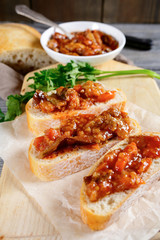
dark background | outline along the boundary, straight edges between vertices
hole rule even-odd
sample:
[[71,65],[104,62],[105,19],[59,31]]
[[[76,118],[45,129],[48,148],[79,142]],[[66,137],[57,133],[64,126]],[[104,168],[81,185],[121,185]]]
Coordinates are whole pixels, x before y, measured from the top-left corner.
[[45,15],[52,20],[57,22],[61,22],[79,20],[88,20],[109,23],[160,23],[160,0],[0,0],[0,21],[15,21],[13,22],[25,21],[32,22],[25,18],[16,14],[14,10],[16,4],[24,4],[28,6],[34,10],[39,12]]

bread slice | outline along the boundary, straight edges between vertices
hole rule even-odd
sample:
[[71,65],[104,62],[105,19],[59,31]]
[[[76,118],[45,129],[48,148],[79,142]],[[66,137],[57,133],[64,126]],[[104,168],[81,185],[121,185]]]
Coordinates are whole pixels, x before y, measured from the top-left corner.
[[45,52],[42,48],[40,44],[40,38],[41,34],[35,29],[29,26],[23,24],[11,23],[6,23],[4,24],[0,24],[0,62],[5,63],[5,64],[10,66],[11,67],[15,70],[23,74],[24,74],[35,69],[36,69],[47,66],[56,62],[50,58]]
[[[110,224],[115,221],[119,218],[121,213],[127,209],[135,200],[147,191],[153,182],[157,181],[160,177],[160,158],[158,159],[154,159],[150,167],[147,172],[143,173],[142,178],[146,183],[141,185],[137,188],[121,192],[117,192],[106,196],[102,198],[95,202],[91,202],[86,193],[86,187],[85,183],[82,184],[80,200],[81,210],[81,214],[83,222],[89,226],[93,230],[103,230],[110,222]],[[109,150],[106,154],[113,150],[118,149],[124,149],[128,142],[128,138],[119,143]],[[103,159],[104,155],[101,159],[99,159],[91,169],[88,175],[91,175],[99,164]],[[146,133],[141,135],[151,136],[156,135],[160,136],[160,133]]]
[[33,106],[33,99],[29,100],[29,101],[26,105],[26,110],[28,126],[32,133],[37,136],[43,134],[45,130],[49,128],[53,128],[57,129],[60,127],[61,123],[64,119],[70,118],[76,116],[80,114],[93,114],[98,115],[112,107],[115,107],[121,110],[123,110],[126,102],[126,97],[122,90],[116,89],[117,90],[113,89],[117,92],[114,98],[110,100],[105,103],[97,103],[93,105],[87,109],[83,110],[67,110],[63,112],[52,113],[48,114],[49,113],[44,113],[34,107]]
[[[77,148],[70,151],[61,153],[57,156],[52,158],[46,158],[40,159],[36,157],[36,153],[35,148],[33,144],[34,140],[33,139],[30,145],[28,154],[29,156],[30,166],[32,171],[37,177],[43,181],[50,181],[59,179],[89,167],[95,163],[98,159],[104,155],[106,151],[118,142],[121,141],[116,138],[112,138],[114,139],[110,140],[101,146],[100,149],[96,149],[92,150],[85,148]],[[130,135],[139,134],[141,130],[139,124],[133,119],[131,119],[130,126],[131,130]]]

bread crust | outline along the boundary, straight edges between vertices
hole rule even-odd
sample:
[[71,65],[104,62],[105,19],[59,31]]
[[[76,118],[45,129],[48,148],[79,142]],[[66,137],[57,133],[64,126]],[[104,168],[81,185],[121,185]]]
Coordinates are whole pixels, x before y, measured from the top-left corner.
[[24,24],[10,23],[3,23],[5,24],[0,24],[0,56],[3,52],[7,51],[11,51],[24,48],[24,49],[29,48],[35,48],[42,49],[41,45],[40,44],[40,40],[41,34],[35,29],[29,26]]
[[32,71],[35,69],[41,68],[49,65],[55,63],[55,61],[50,58],[45,52],[41,46],[40,41],[41,34],[35,29],[29,26],[24,24],[12,23],[3,23],[5,24],[0,24],[0,62],[1,62],[11,67],[15,70],[23,74],[26,74],[27,72]]
[[[86,188],[84,182],[82,185],[81,190],[80,201],[80,205],[82,221],[86,224],[93,230],[101,230],[107,227],[107,225],[108,225],[116,220],[120,217],[121,213],[130,207],[134,201],[144,194],[149,188],[153,182],[159,180],[160,176],[160,164],[159,162],[158,168],[154,170],[150,170],[143,174],[142,178],[145,180],[146,184],[142,185],[141,185],[136,189],[132,189],[122,193],[124,193],[124,195],[121,199],[112,210],[108,212],[103,214],[99,214],[92,210],[89,206],[90,202],[88,197],[86,196],[85,191]],[[117,149],[121,147],[123,150],[123,146],[124,144],[124,148],[128,142],[128,138],[117,144],[107,152],[106,153],[106,154],[111,151],[115,149]],[[103,161],[103,157],[97,161],[92,167],[88,175],[92,174],[101,161]],[[144,135],[156,135],[160,136],[160,133],[155,133],[148,132],[141,134]],[[112,199],[114,199],[115,195],[116,194],[111,194]],[[102,200],[98,200],[97,203],[100,204]],[[107,200],[108,196],[107,196],[103,198],[103,199]],[[121,194],[121,191],[120,193],[117,194]],[[135,134],[138,135],[140,134]],[[149,176],[148,174],[149,171]]]
[[63,112],[61,112],[46,114],[41,112],[37,109],[35,110],[32,105],[33,99],[30,100],[26,105],[26,110],[28,126],[32,133],[36,136],[43,134],[43,132],[47,129],[52,127],[56,129],[60,127],[61,122],[63,119],[70,118],[76,116],[80,114],[93,114],[98,115],[102,113],[103,111],[107,111],[110,107],[115,107],[123,111],[126,103],[126,97],[124,93],[119,89],[118,88],[116,93],[120,95],[118,101],[109,100],[107,103],[101,103],[84,110],[67,110]]

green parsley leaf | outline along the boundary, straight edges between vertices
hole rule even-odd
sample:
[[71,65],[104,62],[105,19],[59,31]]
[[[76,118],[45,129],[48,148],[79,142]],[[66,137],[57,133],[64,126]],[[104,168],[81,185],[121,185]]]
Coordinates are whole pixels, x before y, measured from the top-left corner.
[[12,95],[8,96],[7,100],[6,105],[8,109],[6,114],[5,117],[5,121],[14,120],[16,116],[20,116],[18,115],[22,114],[21,103],[20,99],[21,99],[20,95],[15,94],[17,95]]
[[95,81],[97,79],[94,75],[95,72],[99,71],[87,63],[83,62],[81,62],[77,63],[72,61],[64,65],[60,64],[56,67],[58,68],[44,70],[39,72],[40,73],[34,73],[34,76],[31,77],[27,80],[33,79],[35,83],[30,84],[29,87],[35,90],[38,89],[43,91],[46,92],[53,90],[61,86],[67,87],[71,87],[75,86],[78,81],[81,81],[81,77],[85,77],[87,79],[83,79],[83,81],[91,80]]
[[0,120],[1,122],[6,121],[10,121],[15,119],[15,117],[21,115],[24,110],[25,105],[28,101],[28,100],[32,98],[35,92],[36,91],[31,91],[33,92],[28,92],[23,95],[19,95],[17,94],[13,95],[9,95],[6,102],[7,110],[6,115],[4,115],[0,109],[0,115],[1,119]]
[[4,122],[5,116],[5,115],[0,108],[0,122]]

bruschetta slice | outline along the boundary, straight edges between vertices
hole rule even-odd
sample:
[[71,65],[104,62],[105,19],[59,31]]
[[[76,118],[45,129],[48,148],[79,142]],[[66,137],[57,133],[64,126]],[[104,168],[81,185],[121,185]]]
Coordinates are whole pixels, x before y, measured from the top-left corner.
[[143,194],[155,180],[156,182],[160,176],[160,133],[142,133],[144,134],[132,136],[122,141],[109,150],[105,155],[94,164],[89,173],[88,176],[84,177],[84,181],[81,190],[80,205],[81,203],[81,214],[83,222],[89,226],[92,230],[100,230],[105,228],[109,222],[113,222],[119,217],[121,213],[131,205],[133,201]]
[[43,181],[47,181],[56,180],[86,168],[92,165],[110,148],[119,141],[127,137],[128,135],[140,133],[140,127],[138,123],[134,120],[129,118],[127,113],[115,108],[110,108],[110,109],[97,116],[93,114],[83,115],[81,114],[73,118],[67,119],[63,123],[59,129],[49,128],[51,129],[46,130],[44,135],[35,138],[31,143],[29,150],[29,157],[31,169],[35,175]]
[[121,110],[123,110],[126,102],[126,97],[123,91],[117,89],[107,90],[101,84],[97,82],[88,81],[84,83],[76,85],[72,88],[59,87],[58,89],[53,92],[46,93],[41,91],[36,91],[33,98],[26,104],[26,110],[27,116],[28,126],[35,136],[41,135],[46,129],[51,128],[57,129],[60,127],[63,120],[76,116],[80,114],[91,114],[98,115],[105,111],[111,107],[117,107]]

